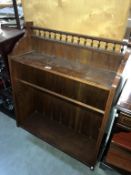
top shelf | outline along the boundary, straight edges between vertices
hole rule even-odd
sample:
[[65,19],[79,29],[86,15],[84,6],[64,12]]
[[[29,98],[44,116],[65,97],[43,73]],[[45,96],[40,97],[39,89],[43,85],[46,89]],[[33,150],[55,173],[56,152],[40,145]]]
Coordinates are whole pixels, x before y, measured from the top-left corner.
[[103,89],[108,90],[110,89],[114,79],[116,75],[116,73],[112,71],[107,70],[94,67],[88,65],[82,64],[77,61],[74,62],[74,61],[68,59],[62,58],[58,58],[51,56],[45,55],[45,54],[34,51],[31,52],[23,55],[21,55],[18,59],[18,57],[13,59],[17,59],[18,62],[40,69],[51,72],[55,74],[73,79],[78,81],[83,82],[87,84],[91,84],[98,87]]

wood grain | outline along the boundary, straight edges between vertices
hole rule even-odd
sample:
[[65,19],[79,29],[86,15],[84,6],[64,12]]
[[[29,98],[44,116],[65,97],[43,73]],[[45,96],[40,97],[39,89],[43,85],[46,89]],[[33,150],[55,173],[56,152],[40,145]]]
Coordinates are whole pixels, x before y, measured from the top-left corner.
[[[117,44],[121,47],[129,45],[123,42],[115,41],[69,33],[38,28],[33,27],[31,22],[27,26],[27,30],[26,34],[20,42],[16,46],[10,58],[10,69],[17,119],[17,123],[30,132],[79,160],[91,166],[95,166],[102,141],[113,104],[115,95],[120,84],[121,77],[127,58],[125,60],[125,54],[121,53],[124,51],[117,52],[115,48]],[[86,40],[91,39],[90,46],[87,46]],[[108,43],[111,43],[113,48],[109,51]],[[101,49],[101,42],[105,42],[105,47]],[[94,44],[96,40],[97,45]]]

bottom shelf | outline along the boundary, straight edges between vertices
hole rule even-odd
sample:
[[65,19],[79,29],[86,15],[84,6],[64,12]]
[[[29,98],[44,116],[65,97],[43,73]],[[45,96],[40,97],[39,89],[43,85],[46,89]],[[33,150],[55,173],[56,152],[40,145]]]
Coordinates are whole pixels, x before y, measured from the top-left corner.
[[131,153],[130,151],[123,148],[113,143],[111,143],[109,150],[106,157],[106,163],[108,163],[108,164],[121,169],[131,173]]
[[36,136],[59,149],[75,158],[80,161],[90,166],[94,166],[94,165],[96,161],[95,153],[95,149],[96,141],[83,135],[76,133],[73,130],[66,127],[54,121],[49,120],[38,112],[35,112],[34,114],[29,117],[21,124],[20,125],[25,129]]

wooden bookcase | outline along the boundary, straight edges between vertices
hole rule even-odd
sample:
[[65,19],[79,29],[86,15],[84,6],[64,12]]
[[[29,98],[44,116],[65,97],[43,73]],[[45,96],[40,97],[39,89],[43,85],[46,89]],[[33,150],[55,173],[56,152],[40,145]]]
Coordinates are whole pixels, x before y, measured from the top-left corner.
[[26,24],[27,31],[25,35],[16,46],[9,59],[10,69],[17,121],[17,124],[37,136],[84,163],[90,166],[94,166],[97,160],[98,155],[107,123],[109,118],[115,95],[117,90],[120,86],[121,78],[121,74],[128,58],[128,54],[124,54],[124,47],[128,45],[128,43],[82,35],[41,28],[33,26],[30,22]]

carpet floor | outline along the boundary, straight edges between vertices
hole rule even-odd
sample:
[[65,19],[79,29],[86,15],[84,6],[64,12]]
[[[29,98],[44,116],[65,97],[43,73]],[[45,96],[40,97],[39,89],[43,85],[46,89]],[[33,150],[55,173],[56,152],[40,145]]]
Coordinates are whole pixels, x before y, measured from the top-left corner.
[[111,169],[106,168],[102,169],[99,166],[99,164],[96,166],[94,171],[91,171],[89,167],[88,167],[76,160],[48,144],[34,136],[21,128],[16,127],[16,123],[15,120],[0,112],[0,175],[120,175],[120,174]]

